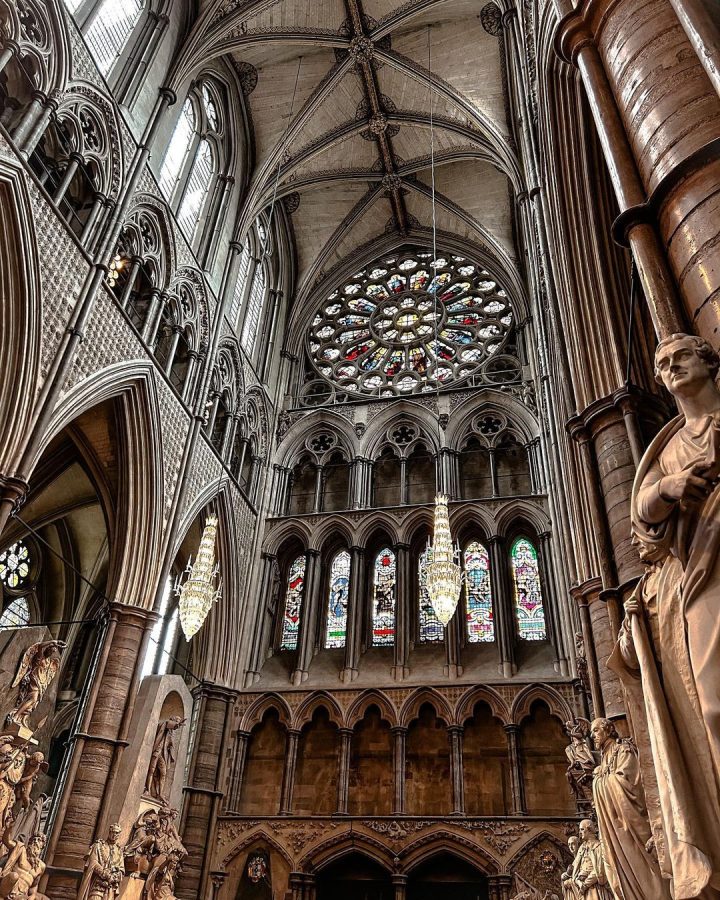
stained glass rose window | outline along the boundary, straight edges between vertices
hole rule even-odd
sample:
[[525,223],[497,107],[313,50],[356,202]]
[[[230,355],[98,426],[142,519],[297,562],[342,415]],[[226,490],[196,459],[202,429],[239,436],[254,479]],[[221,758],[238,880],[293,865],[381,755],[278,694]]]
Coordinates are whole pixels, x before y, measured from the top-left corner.
[[429,251],[416,249],[385,257],[363,270],[329,296],[312,320],[309,341],[310,357],[319,374],[347,392],[387,396],[402,395],[437,389],[437,384],[446,385],[480,374],[491,384],[514,380],[518,374],[518,359],[504,351],[514,323],[513,312],[506,292],[486,270],[464,257],[440,254],[436,257]]

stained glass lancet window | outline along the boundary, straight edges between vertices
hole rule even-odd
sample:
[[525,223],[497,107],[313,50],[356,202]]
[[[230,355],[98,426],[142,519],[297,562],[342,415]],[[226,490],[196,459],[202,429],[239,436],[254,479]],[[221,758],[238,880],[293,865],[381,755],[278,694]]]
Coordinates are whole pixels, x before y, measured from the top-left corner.
[[393,646],[395,638],[395,602],[396,580],[396,556],[390,548],[385,548],[377,554],[374,565],[372,619],[372,645],[377,646]]
[[0,631],[6,630],[23,626],[29,624],[30,620],[30,612],[28,602],[25,597],[17,597],[7,606],[0,617]]
[[384,396],[405,395],[429,390],[471,377],[490,384],[516,381],[520,376],[520,365],[512,347],[513,312],[507,294],[488,271],[464,257],[440,254],[436,257],[429,251],[416,248],[382,258],[361,271],[327,297],[312,322],[309,337],[309,353],[319,375],[347,391]]
[[513,544],[511,550],[511,559],[514,587],[515,609],[520,640],[535,641],[545,640],[547,636],[538,561],[537,550],[530,540],[520,536]]
[[5,551],[0,554],[0,581],[8,587],[14,590],[21,588],[26,581],[30,571],[30,553],[26,544],[20,541],[9,546]]
[[282,628],[281,649],[292,650],[297,649],[305,573],[305,555],[300,555],[291,563],[288,574]]
[[346,639],[349,591],[350,585],[350,554],[344,550],[336,554],[332,562],[330,572],[328,607],[325,648],[341,648],[345,646]]
[[490,559],[486,547],[475,540],[466,547],[464,555],[464,563],[466,575],[466,596],[467,638],[470,643],[491,642],[495,639],[490,573]]
[[418,573],[419,595],[419,635],[421,643],[438,643],[444,640],[444,629],[433,608],[427,588],[427,566],[430,559],[431,551],[428,547],[419,557]]

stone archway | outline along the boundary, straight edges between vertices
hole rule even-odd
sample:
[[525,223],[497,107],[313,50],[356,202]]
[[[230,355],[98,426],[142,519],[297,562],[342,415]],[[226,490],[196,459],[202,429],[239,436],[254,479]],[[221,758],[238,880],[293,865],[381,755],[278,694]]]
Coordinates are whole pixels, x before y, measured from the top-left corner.
[[442,852],[420,863],[408,876],[406,891],[406,900],[436,900],[441,897],[445,900],[488,900],[489,894],[488,879],[480,870],[449,852]]
[[316,879],[316,900],[381,900],[393,900],[395,894],[390,874],[380,865],[361,853],[350,853],[331,863],[318,873]]

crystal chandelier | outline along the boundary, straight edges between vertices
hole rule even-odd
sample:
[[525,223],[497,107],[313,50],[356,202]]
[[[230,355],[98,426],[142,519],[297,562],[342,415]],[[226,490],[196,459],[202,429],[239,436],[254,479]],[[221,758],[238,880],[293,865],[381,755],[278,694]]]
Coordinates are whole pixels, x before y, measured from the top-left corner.
[[179,616],[182,629],[188,642],[202,626],[213,603],[220,599],[222,591],[222,583],[219,577],[219,567],[215,560],[215,541],[218,521],[216,516],[208,516],[194,565],[190,557],[184,574],[188,577],[182,584],[179,578],[175,586],[175,593],[179,598]]
[[[453,548],[449,522],[448,498],[439,492],[435,499],[434,528],[433,546],[428,548],[428,561],[426,573],[426,585],[430,601],[437,617],[443,626],[447,627],[457,608],[463,581],[463,573],[457,561],[459,554],[458,550]],[[436,267],[437,251],[434,133],[432,73],[430,29],[428,25],[428,72],[430,103],[432,230],[433,250],[433,267]],[[440,408],[440,376],[438,367],[439,315],[437,290],[434,294],[435,346],[435,374],[438,414],[438,446],[442,445],[442,439],[439,414]]]
[[433,544],[428,553],[426,585],[431,604],[439,621],[446,627],[454,614],[458,604],[463,580],[463,574],[456,560],[459,552],[453,548],[449,523],[448,498],[441,494],[437,494],[435,502],[434,527],[434,537]]

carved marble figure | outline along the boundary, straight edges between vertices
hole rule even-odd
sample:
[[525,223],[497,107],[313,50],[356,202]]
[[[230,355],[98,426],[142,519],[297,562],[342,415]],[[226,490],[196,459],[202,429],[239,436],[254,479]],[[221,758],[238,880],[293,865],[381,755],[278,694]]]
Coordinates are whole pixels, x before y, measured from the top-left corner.
[[572,885],[572,892],[565,891],[564,897],[578,898],[584,900],[613,900],[613,895],[610,888],[608,874],[606,870],[602,844],[598,838],[594,823],[588,819],[584,819],[580,824],[579,829],[581,842],[574,859],[569,878],[563,885],[564,892],[566,884]]
[[131,877],[139,878],[148,874],[153,866],[153,859],[157,855],[156,842],[160,827],[160,820],[156,811],[152,809],[141,814],[134,826],[130,840],[123,851]]
[[164,807],[159,810],[158,815],[159,824],[152,851],[152,867],[147,877],[145,888],[145,899],[150,900],[158,900],[172,897],[174,893],[174,879],[187,853],[174,824],[178,811],[168,807]]
[[629,741],[620,738],[612,721],[608,719],[595,719],[591,727],[591,736],[596,747],[601,753],[601,762],[596,770],[593,785],[594,803],[604,850],[608,879],[616,895],[624,900],[670,899],[669,883],[662,878],[655,859],[647,847],[652,837],[641,778],[637,752]]
[[680,334],[661,341],[655,355],[655,376],[674,396],[681,414],[662,429],[648,448],[637,471],[632,500],[633,539],[648,570],[626,606],[626,617],[609,664],[622,680],[640,754],[643,782],[652,816],[652,829],[661,872],[671,880],[675,900],[720,895],[707,892],[720,887],[720,691],[720,538],[720,392],[716,384],[720,358],[708,343],[697,337]]
[[593,775],[597,762],[593,754],[589,739],[590,723],[586,718],[576,718],[565,723],[565,730],[571,741],[565,751],[569,764],[566,774],[573,795],[578,802],[590,803],[592,797],[592,783]]
[[573,862],[561,876],[561,883],[563,895],[563,900],[579,900],[579,896],[572,878],[575,858],[577,857],[580,841],[577,836],[573,835],[568,838],[568,846],[573,858]]
[[11,839],[8,833],[11,823],[9,823],[3,835],[3,842],[11,852],[0,873],[0,899],[5,900],[48,900],[48,898],[38,890],[39,883],[45,871],[46,866],[41,857],[47,840],[43,834],[35,834],[26,842]]
[[124,864],[123,849],[119,842],[119,837],[121,830],[120,825],[114,824],[109,829],[107,840],[98,840],[92,846],[88,854],[84,873],[77,900],[115,900],[119,893],[120,886],[124,873]]
[[54,640],[32,644],[23,655],[11,688],[19,687],[13,710],[7,715],[7,722],[29,729],[29,720],[31,715],[39,705],[44,695],[59,669],[61,652],[66,646],[65,642]]
[[18,747],[14,743],[13,735],[1,735],[0,740],[0,825],[1,833],[4,833],[7,823],[12,816],[12,810],[16,800],[16,790],[22,779],[27,757],[24,744]]
[[186,720],[180,716],[174,715],[158,724],[145,786],[146,794],[164,803],[168,803],[168,799],[165,793],[166,782],[169,775],[171,776],[176,762],[175,732],[185,724]]
[[31,794],[37,780],[41,772],[47,772],[48,765],[42,752],[37,751],[27,756],[22,775],[19,782],[15,787],[15,795],[20,804],[22,810],[29,808],[31,804]]

